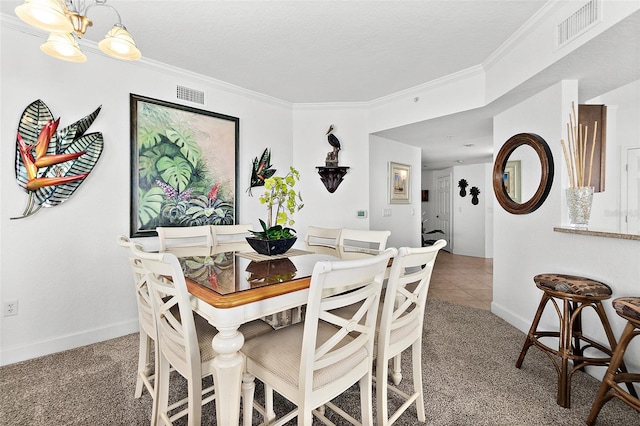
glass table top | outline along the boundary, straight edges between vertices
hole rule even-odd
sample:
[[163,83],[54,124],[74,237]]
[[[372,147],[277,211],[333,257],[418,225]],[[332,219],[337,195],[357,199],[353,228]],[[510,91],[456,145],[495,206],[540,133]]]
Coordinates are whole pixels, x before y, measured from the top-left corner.
[[331,248],[319,246],[305,248],[303,254],[298,254],[287,257],[256,261],[243,257],[242,252],[225,252],[215,253],[209,248],[186,249],[173,252],[177,257],[186,278],[221,295],[229,295],[248,290],[279,284],[310,277],[316,262],[326,260],[355,259],[378,254],[377,250],[358,248]]

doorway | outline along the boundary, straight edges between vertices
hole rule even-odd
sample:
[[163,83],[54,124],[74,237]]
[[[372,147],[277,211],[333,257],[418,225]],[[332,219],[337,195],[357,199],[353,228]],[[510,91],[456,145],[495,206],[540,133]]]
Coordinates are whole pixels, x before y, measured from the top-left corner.
[[436,190],[436,228],[440,230],[444,233],[444,237],[440,237],[447,241],[447,245],[444,249],[452,253],[453,253],[451,217],[451,175],[437,177]]

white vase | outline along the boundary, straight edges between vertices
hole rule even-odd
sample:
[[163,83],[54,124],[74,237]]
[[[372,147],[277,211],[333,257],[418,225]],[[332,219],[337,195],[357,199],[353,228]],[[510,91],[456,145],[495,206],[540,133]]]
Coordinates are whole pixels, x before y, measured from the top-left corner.
[[587,227],[589,220],[593,197],[594,187],[575,187],[575,188],[566,188],[566,194],[570,224],[577,227]]

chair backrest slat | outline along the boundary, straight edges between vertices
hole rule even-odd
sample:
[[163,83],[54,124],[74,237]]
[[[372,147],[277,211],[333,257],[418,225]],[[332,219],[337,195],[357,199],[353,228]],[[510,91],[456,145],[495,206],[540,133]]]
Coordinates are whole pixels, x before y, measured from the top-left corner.
[[[378,255],[356,260],[321,261],[316,264],[312,274],[305,321],[299,382],[301,387],[307,387],[310,391],[314,385],[314,373],[342,362],[353,362],[353,368],[371,368],[376,321],[380,295],[388,260],[397,253],[395,249],[389,249]],[[340,318],[329,311],[352,304],[361,303],[362,307],[349,318]],[[318,332],[319,322],[333,324],[328,335],[326,326],[321,336]]]
[[216,252],[229,251],[235,251],[250,250],[251,248],[245,238],[252,235],[250,231],[254,228],[251,224],[236,224],[234,225],[211,225],[211,229],[213,238],[213,243]]
[[360,230],[348,228],[343,228],[340,234],[339,241],[339,245],[343,247],[355,247],[371,249],[383,251],[386,247],[386,243],[391,233],[387,230],[382,231],[372,230]]
[[[446,245],[446,240],[438,240],[433,246],[417,248],[402,247],[398,249],[398,254],[394,259],[389,273],[378,333],[378,356],[382,359],[387,359],[384,354],[390,344],[404,344],[408,347],[421,336],[423,331],[424,313],[432,272],[438,252]],[[398,333],[397,338],[394,339],[394,332]]]
[[339,241],[341,229],[324,228],[320,227],[312,226],[308,226],[306,230],[305,243],[310,246],[315,246],[336,247]]
[[206,225],[200,226],[170,227],[157,227],[156,230],[158,234],[161,252],[167,251],[175,248],[196,247],[212,247],[214,243],[211,226]]
[[185,377],[201,377],[201,361],[193,314],[184,275],[176,256],[171,253],[147,253],[134,246],[131,253],[140,261],[145,274],[153,309],[157,332],[157,348],[172,366]]

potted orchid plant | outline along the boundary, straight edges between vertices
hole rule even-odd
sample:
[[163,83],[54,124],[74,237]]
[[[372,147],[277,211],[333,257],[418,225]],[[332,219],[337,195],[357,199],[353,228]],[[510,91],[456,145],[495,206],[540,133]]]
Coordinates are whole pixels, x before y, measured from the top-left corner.
[[260,203],[267,206],[267,223],[260,219],[262,230],[258,231],[251,231],[254,237],[247,237],[247,241],[257,252],[270,255],[281,254],[287,251],[295,242],[297,238],[295,230],[289,227],[295,224],[293,214],[304,207],[300,193],[295,190],[295,186],[299,179],[299,171],[291,166],[289,172],[286,176],[275,176],[265,179],[264,184],[265,193],[259,197]]

